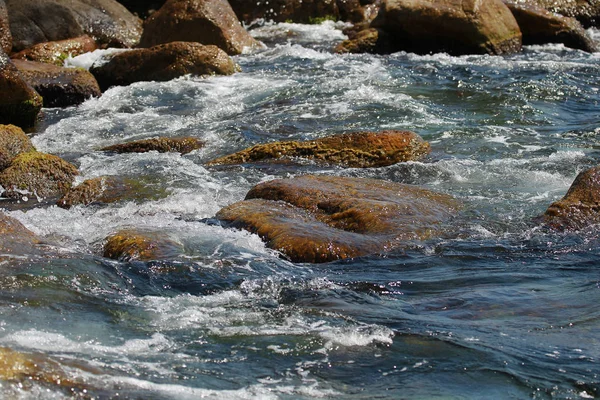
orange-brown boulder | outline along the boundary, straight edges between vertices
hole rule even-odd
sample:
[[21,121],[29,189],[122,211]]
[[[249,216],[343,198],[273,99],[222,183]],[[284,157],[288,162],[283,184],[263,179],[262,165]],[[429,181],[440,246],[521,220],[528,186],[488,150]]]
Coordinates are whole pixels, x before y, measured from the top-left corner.
[[338,135],[302,142],[294,141],[278,142],[256,145],[248,149],[210,161],[207,165],[237,164],[277,159],[285,157],[298,157],[350,167],[381,167],[405,161],[417,160],[429,152],[430,148],[428,143],[415,133],[408,131],[383,131],[381,132],[358,132]]
[[251,189],[244,200],[226,207],[218,212],[217,218],[236,228],[242,228],[257,234],[272,248],[281,252],[295,262],[324,262],[382,252],[401,246],[411,240],[421,240],[442,234],[444,230],[443,224],[452,217],[460,206],[452,197],[414,186],[373,179],[308,175],[289,179],[280,179],[262,183]]
[[161,8],[147,19],[144,25],[144,31],[140,40],[140,47],[150,47],[161,44],[178,41],[196,42],[206,45],[215,45],[231,55],[241,54],[245,49],[252,49],[260,47],[259,43],[243,28],[227,0],[168,0]]
[[35,150],[28,136],[24,133],[22,129],[13,125],[0,125],[0,171],[10,166],[12,162],[19,154],[29,152]]
[[40,43],[19,52],[11,55],[11,59],[19,59],[47,63],[62,66],[64,62],[69,56],[73,57],[96,50],[98,47],[94,39],[86,35],[75,38],[57,41]]
[[127,143],[112,145],[103,148],[100,150],[117,153],[142,153],[151,151],[155,151],[163,153],[168,152],[177,152],[182,154],[186,154],[192,151],[204,147],[204,142],[194,137],[175,137],[177,138],[162,137],[158,138],[145,139]]
[[554,13],[557,13],[565,16],[577,18],[586,28],[592,26],[598,26],[600,23],[600,3],[596,0],[520,0],[520,3],[538,5]]
[[594,224],[600,224],[600,167],[595,167],[580,173],[574,181],[565,196],[561,199],[551,204],[541,219],[547,225],[560,230],[579,230]]
[[23,78],[15,66],[4,52],[0,50],[0,124],[13,124],[25,128],[33,126],[42,107],[42,98]]
[[161,260],[175,257],[183,253],[183,246],[169,237],[168,235],[158,232],[146,232],[134,230],[122,230],[108,237],[104,249],[104,257],[122,261],[132,261],[137,260],[142,261]]

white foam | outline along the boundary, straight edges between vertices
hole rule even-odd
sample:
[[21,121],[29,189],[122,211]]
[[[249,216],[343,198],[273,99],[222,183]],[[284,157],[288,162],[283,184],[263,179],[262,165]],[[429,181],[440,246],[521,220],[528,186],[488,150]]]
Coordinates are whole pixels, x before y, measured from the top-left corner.
[[130,50],[126,49],[108,48],[110,49],[99,49],[74,57],[69,56],[65,61],[64,65],[67,67],[76,67],[83,68],[89,70],[94,63],[98,66],[109,61],[112,55],[116,54],[120,52],[125,52]]

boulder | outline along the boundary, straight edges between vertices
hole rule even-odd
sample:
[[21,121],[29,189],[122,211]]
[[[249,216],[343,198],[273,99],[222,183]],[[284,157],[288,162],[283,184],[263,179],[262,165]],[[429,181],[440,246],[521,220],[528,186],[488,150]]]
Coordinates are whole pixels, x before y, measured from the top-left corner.
[[40,43],[19,52],[11,55],[11,59],[19,59],[54,64],[61,67],[69,56],[73,57],[96,50],[98,47],[94,39],[89,36],[85,35],[76,38],[50,42]]
[[13,42],[13,51],[20,51],[39,43],[75,38],[86,34],[94,38],[99,44],[110,47],[134,47],[139,41],[142,30],[141,20],[133,15],[123,6],[114,0],[6,0]]
[[161,187],[157,188],[153,185],[144,184],[143,180],[126,178],[115,176],[105,176],[86,180],[72,188],[62,197],[57,202],[57,206],[67,209],[77,205],[104,204],[108,204],[123,201],[133,201],[156,200],[167,196],[168,192]]
[[543,7],[552,12],[575,18],[581,22],[584,27],[598,26],[600,23],[600,2],[597,0],[520,0],[520,3],[529,4],[534,4]]
[[11,254],[22,256],[25,254],[38,254],[39,250],[35,247],[41,243],[40,239],[17,220],[2,213],[0,213],[0,237],[2,238],[0,241],[0,261],[2,261],[6,258],[10,258]]
[[385,38],[385,33],[375,28],[367,28],[350,34],[348,39],[341,42],[335,48],[335,52],[340,53],[377,53],[390,47]]
[[161,137],[159,138],[146,139],[122,144],[118,144],[102,148],[101,150],[104,151],[119,153],[142,153],[152,151],[163,152],[177,152],[182,154],[186,154],[192,151],[203,147],[205,142],[193,137],[181,137],[177,138]]
[[62,195],[70,188],[75,177],[78,173],[77,168],[71,164],[57,156],[34,151],[20,154],[14,159],[9,167],[0,172],[0,184],[5,190],[2,196],[16,198],[21,198],[24,192],[40,197],[57,197]]
[[208,165],[236,164],[277,159],[284,157],[300,157],[343,166],[363,168],[370,167],[382,167],[400,162],[419,159],[430,151],[429,144],[415,133],[407,131],[384,131],[380,132],[358,132],[339,135],[301,142],[295,141],[278,142],[256,145],[248,149],[210,161]]
[[244,200],[223,208],[217,213],[217,217],[232,227],[241,228],[257,234],[272,248],[281,252],[292,261],[318,263],[382,252],[401,246],[411,240],[423,240],[443,233],[443,226],[457,211],[459,203],[449,196],[413,186],[373,179],[307,175],[290,179],[281,179],[262,183],[251,189]]
[[122,230],[108,237],[104,247],[104,257],[122,261],[142,261],[161,260],[173,258],[183,253],[183,245],[175,241],[165,234],[158,232],[144,232],[133,230]]
[[129,11],[143,19],[145,19],[157,10],[161,8],[164,4],[166,0],[118,0],[118,2],[126,7]]
[[168,0],[161,8],[147,19],[144,25],[144,31],[140,41],[140,47],[149,47],[165,43],[178,41],[197,42],[206,45],[215,45],[231,55],[241,54],[245,49],[260,48],[260,43],[250,36],[240,23],[227,0]]
[[513,0],[505,0],[504,2],[510,9],[518,23],[523,36],[523,44],[528,44],[563,43],[565,46],[590,52],[597,51],[597,47],[592,39],[582,26],[576,19],[562,16],[551,12],[539,6],[532,4],[523,3]]
[[22,60],[13,60],[13,62],[27,83],[35,89],[43,98],[43,107],[64,107],[81,104],[92,97],[97,97],[101,96],[100,88],[94,76],[87,70],[80,68],[67,68],[45,63]]
[[9,55],[12,49],[12,36],[10,31],[10,27],[6,5],[4,0],[0,0],[0,50],[1,50]]
[[29,152],[35,150],[28,136],[19,127],[12,125],[0,125],[0,171],[10,166],[12,162],[19,154]]
[[198,43],[184,42],[174,42],[145,49],[136,49],[115,54],[108,62],[98,65],[93,65],[90,70],[97,80],[102,90],[105,90],[112,86],[125,85],[141,81],[166,81],[189,74],[201,76],[210,75],[230,75],[237,71],[239,67],[235,63],[224,51],[213,45],[202,45]]
[[42,107],[42,98],[22,77],[15,66],[4,52],[0,51],[0,94],[0,124],[14,124],[25,128],[33,126]]
[[388,40],[378,43],[377,52],[384,53],[398,51],[406,51],[421,54],[444,52],[454,55],[473,54],[509,54],[521,50],[521,33],[515,19],[509,9],[499,0],[387,0],[370,27],[382,31]]
[[545,224],[555,229],[562,230],[577,230],[582,229],[591,225],[600,223],[600,166],[586,170],[580,173],[576,178],[566,194],[563,198],[551,204],[541,219]]

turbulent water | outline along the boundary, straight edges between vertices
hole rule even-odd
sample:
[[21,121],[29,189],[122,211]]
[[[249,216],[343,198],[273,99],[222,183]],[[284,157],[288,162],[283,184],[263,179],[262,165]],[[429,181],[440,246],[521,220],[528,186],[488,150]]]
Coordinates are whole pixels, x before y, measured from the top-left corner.
[[[578,172],[598,164],[600,141],[600,57],[556,45],[526,47],[521,54],[503,57],[394,54],[387,56],[334,54],[330,49],[344,37],[339,24],[314,25],[276,24],[250,31],[268,46],[260,52],[236,57],[244,72],[226,77],[185,77],[164,83],[146,82],[115,88],[74,108],[44,110],[44,117],[32,139],[38,150],[56,154],[76,164],[82,173],[78,181],[104,175],[131,177],[141,182],[152,195],[107,206],[76,207],[67,211],[48,204],[27,210],[18,205],[0,202],[5,211],[52,244],[48,257],[22,254],[5,261],[0,274],[0,345],[42,360],[68,377],[71,384],[40,379],[2,382],[0,395],[15,398],[122,398],[165,399],[229,398],[345,398],[470,399],[493,398],[571,399],[600,397],[600,228],[592,226],[578,233],[555,233],[539,227],[534,220],[553,201],[563,196]],[[418,185],[455,196],[466,205],[455,221],[459,233],[430,241],[412,242],[397,251],[325,264],[294,264],[267,248],[256,235],[203,223],[222,207],[239,200],[257,182],[307,173],[375,178]],[[373,169],[344,169],[303,162],[206,168],[205,161],[259,143],[285,139],[312,139],[345,131],[411,129],[431,143],[432,152],[426,160]],[[104,239],[116,230],[134,228],[163,232],[184,246],[186,254],[155,262],[118,262],[100,257]],[[206,141],[206,147],[186,155],[150,153],[117,155],[97,151],[103,146],[157,136],[194,136]],[[91,62],[86,57],[68,61],[79,66]]]

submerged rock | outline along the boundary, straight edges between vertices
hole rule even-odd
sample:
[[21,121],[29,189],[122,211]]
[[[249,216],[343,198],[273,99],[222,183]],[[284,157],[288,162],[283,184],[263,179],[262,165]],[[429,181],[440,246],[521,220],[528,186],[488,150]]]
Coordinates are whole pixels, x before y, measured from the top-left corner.
[[15,66],[4,52],[0,51],[0,124],[13,124],[25,128],[33,126],[42,107],[42,98],[23,78]]
[[71,164],[57,156],[34,151],[20,154],[12,161],[11,165],[0,173],[0,184],[4,189],[4,196],[16,198],[20,198],[23,192],[33,194],[40,197],[48,197],[61,196],[70,188],[75,177],[78,173],[77,168]]
[[90,70],[97,80],[102,90],[105,90],[112,86],[127,85],[141,81],[166,81],[189,74],[201,76],[210,75],[230,75],[237,71],[238,67],[233,60],[222,50],[215,46],[188,42],[173,42],[146,49],[136,49],[115,54],[107,63],[92,66]]
[[577,230],[582,229],[591,225],[600,223],[600,166],[586,170],[580,173],[576,178],[566,194],[562,199],[551,204],[541,219],[544,223],[553,228],[561,230]]
[[4,51],[5,53],[10,54],[12,47],[12,36],[10,30],[7,8],[6,7],[5,0],[0,0],[0,50]]
[[104,257],[122,261],[130,261],[137,260],[142,261],[161,260],[175,257],[183,253],[183,246],[169,237],[168,235],[158,232],[144,232],[132,230],[123,230],[108,237],[104,249]]
[[319,176],[303,176],[295,178],[275,180],[259,184],[249,191],[245,200],[226,207],[218,212],[217,218],[228,223],[233,227],[245,229],[257,234],[272,248],[280,251],[295,262],[326,262],[386,251],[402,245],[405,241],[423,239],[442,234],[444,230],[441,224],[449,220],[459,207],[459,203],[449,196],[413,186],[373,179]]
[[13,60],[13,62],[27,83],[33,87],[42,97],[44,107],[65,107],[80,104],[93,97],[97,97],[101,96],[100,88],[96,80],[92,74],[85,69],[77,68],[66,68],[50,64],[38,62],[22,60]]
[[103,148],[100,150],[118,153],[142,153],[152,151],[163,152],[177,152],[182,154],[186,154],[192,151],[203,147],[205,142],[193,137],[186,137],[174,138],[162,137],[158,138],[146,139],[127,143],[112,145]]
[[10,56],[13,59],[19,59],[47,63],[62,66],[64,62],[69,56],[73,57],[96,50],[98,47],[94,39],[86,35],[79,37],[65,40],[41,43],[35,45]]
[[523,36],[523,44],[534,44],[561,43],[568,47],[583,50],[589,52],[597,51],[597,47],[592,39],[582,26],[576,19],[562,16],[548,11],[542,7],[529,3],[522,3],[515,0],[503,0],[507,5],[517,20]]
[[[37,253],[35,246],[40,243],[40,239],[17,220],[2,213],[0,213],[0,251],[8,257],[12,254],[21,256],[26,254]],[[4,258],[0,254],[0,261]]]
[[242,26],[232,9],[227,0],[168,0],[161,8],[147,19],[144,25],[144,31],[140,41],[140,47],[148,47],[176,41],[196,42],[206,45],[215,45],[231,55],[241,54],[245,49],[259,48],[261,46]]
[[299,157],[352,167],[382,167],[400,162],[419,159],[430,151],[429,144],[415,133],[407,131],[383,131],[381,132],[358,132],[339,135],[303,142],[294,141],[278,142],[257,145],[242,151],[210,161],[207,165],[236,164],[288,157]]
[[12,125],[0,125],[0,171],[10,166],[12,162],[19,154],[29,152],[35,150],[28,136],[19,127]]
[[134,47],[139,41],[142,30],[141,21],[115,0],[71,0],[67,1],[45,0],[6,0],[13,39],[13,51],[20,51],[39,43],[69,39],[79,37],[86,34],[94,38],[99,44],[111,47]]

